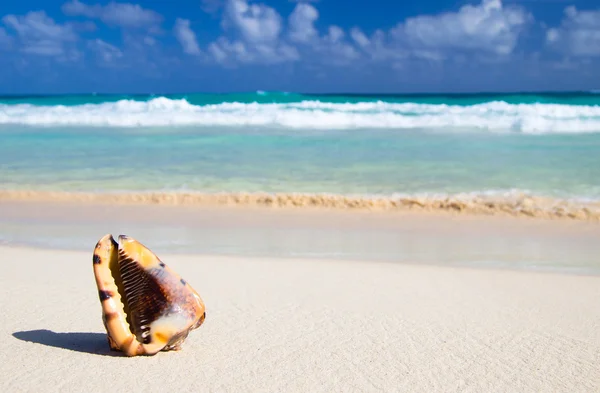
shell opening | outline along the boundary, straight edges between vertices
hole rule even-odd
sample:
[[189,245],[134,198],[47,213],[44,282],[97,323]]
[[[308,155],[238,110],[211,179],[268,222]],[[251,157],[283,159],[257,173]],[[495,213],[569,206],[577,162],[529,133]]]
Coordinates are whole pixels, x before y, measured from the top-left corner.
[[114,250],[111,256],[108,267],[119,294],[128,328],[131,333],[135,335],[132,327],[131,314],[130,308],[127,299],[121,274],[119,262],[119,245],[111,235],[110,240],[114,248],[112,249]]
[[203,301],[196,291],[184,280],[167,266],[150,250],[134,239],[121,235],[117,241],[108,233],[97,244],[94,254],[93,263],[100,299],[103,309],[103,321],[108,332],[111,348],[123,350],[130,356],[145,354],[153,354],[161,350],[178,349],[191,331],[202,325],[206,315]]

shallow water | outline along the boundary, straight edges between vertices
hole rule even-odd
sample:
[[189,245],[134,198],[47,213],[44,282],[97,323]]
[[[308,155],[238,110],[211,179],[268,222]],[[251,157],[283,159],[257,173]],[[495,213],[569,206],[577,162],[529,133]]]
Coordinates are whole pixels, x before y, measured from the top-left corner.
[[167,96],[98,96],[0,97],[0,188],[75,191],[165,191],[314,193],[377,195],[527,193],[550,197],[600,199],[600,95],[587,93],[423,95],[305,95],[289,93],[256,92],[244,94],[198,94]]
[[511,193],[517,190],[543,196],[600,199],[600,134],[564,135],[477,134],[471,132],[449,133],[419,130],[397,132],[388,130],[318,131],[288,131],[250,128],[238,129],[127,129],[6,127],[0,133],[0,186],[4,189],[23,189],[77,191],[161,191],[323,193],[336,194],[383,195]]

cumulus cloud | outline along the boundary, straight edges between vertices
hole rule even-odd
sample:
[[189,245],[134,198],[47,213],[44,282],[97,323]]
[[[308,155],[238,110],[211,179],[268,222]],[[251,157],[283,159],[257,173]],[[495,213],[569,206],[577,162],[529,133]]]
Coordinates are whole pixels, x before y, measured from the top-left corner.
[[220,63],[258,63],[269,64],[302,60],[313,63],[324,63],[334,65],[357,64],[361,61],[390,61],[393,65],[411,58],[443,61],[452,55],[457,58],[468,53],[487,57],[508,56],[514,52],[521,34],[533,18],[524,8],[514,5],[504,6],[501,0],[482,0],[479,4],[462,6],[457,11],[428,15],[421,15],[401,21],[389,30],[377,29],[368,35],[360,27],[353,27],[347,31],[336,25],[329,25],[323,33],[315,27],[320,15],[318,9],[308,1],[297,1],[293,10],[285,20],[274,8],[262,3],[254,3],[250,0],[205,0],[203,4],[223,9],[222,20],[223,35],[208,45],[207,54]]
[[97,40],[88,42],[87,48],[94,53],[99,60],[101,65],[107,65],[114,66],[116,58],[122,60],[119,64],[127,62],[150,67],[148,59],[157,57],[157,41],[154,37],[162,33],[161,26],[164,17],[155,11],[133,3],[111,1],[106,4],[88,3],[78,0],[71,0],[63,4],[62,9],[63,13],[72,17],[82,17],[100,21],[108,26],[122,29],[123,50],[102,40]]
[[318,32],[314,25],[319,16],[317,9],[311,5],[303,3],[299,3],[294,9],[289,18],[289,36],[291,41],[304,43],[312,41],[318,36]]
[[297,45],[305,45],[307,49],[319,54],[319,59],[323,62],[336,65],[352,64],[362,59],[378,61],[390,61],[394,64],[409,58],[416,58],[439,61],[446,59],[448,55],[463,51],[486,55],[509,55],[514,51],[521,33],[532,17],[523,8],[515,6],[504,7],[500,0],[483,0],[480,4],[463,6],[455,12],[419,16],[406,19],[388,31],[378,29],[368,35],[358,27],[351,28],[348,35],[340,26],[330,25],[325,34],[321,36],[314,25],[320,15],[312,4],[300,3],[295,7],[289,18],[288,38]]
[[88,47],[99,56],[101,60],[104,64],[111,65],[116,61],[123,57],[123,53],[119,48],[100,39],[96,39],[88,42]]
[[316,60],[323,63],[339,65],[351,63],[360,58],[361,54],[356,46],[352,38],[348,39],[346,32],[340,27],[336,25],[330,25],[324,35],[320,35],[314,24],[318,20],[319,14],[316,8],[312,5],[304,3],[298,3],[288,18],[288,34],[290,41],[304,46],[304,51],[314,52],[319,55]]
[[346,34],[343,29],[338,26],[333,25],[328,28],[328,32],[315,44],[314,49],[326,56],[322,60],[327,63],[341,65],[358,59],[360,55],[356,48],[347,41]]
[[247,42],[258,43],[266,43],[278,40],[282,27],[282,18],[276,10],[263,4],[249,4],[244,0],[230,0],[227,4],[226,17],[223,24],[226,28],[231,26],[238,31]]
[[483,0],[479,5],[465,5],[456,12],[448,12],[435,15],[423,15],[410,18],[399,24],[390,31],[391,36],[398,44],[405,45],[418,56],[437,58],[443,58],[451,50],[477,51],[499,55],[506,55],[511,54],[516,46],[520,34],[531,17],[521,6],[503,6],[501,0]]
[[78,0],[73,0],[63,5],[62,9],[65,14],[72,16],[83,16],[92,19],[98,19],[110,26],[130,28],[136,28],[151,27],[159,25],[162,21],[163,17],[155,11],[142,8],[139,4],[111,2],[106,5],[101,5],[97,4],[91,5],[82,2]]
[[201,53],[200,48],[197,41],[195,33],[191,30],[190,25],[190,21],[186,19],[177,18],[174,28],[174,32],[175,36],[181,45],[185,53],[192,55],[197,55]]
[[324,33],[320,34],[315,24],[319,17],[319,11],[311,4],[299,2],[287,18],[287,25],[284,25],[284,19],[276,10],[262,3],[250,3],[246,0],[228,0],[225,6],[222,24],[225,31],[233,34],[233,38],[222,36],[209,45],[208,52],[217,62],[224,63],[238,62],[243,63],[261,63],[268,64],[295,61],[302,59],[312,63],[323,63],[333,65],[351,64],[358,60],[365,54],[369,54],[374,58],[383,58],[385,52],[384,44],[379,32],[372,37],[372,42],[359,30],[353,31],[350,36],[338,25],[330,25]]
[[216,41],[212,42],[208,47],[209,52],[218,63],[233,65],[236,63],[255,64],[277,64],[285,62],[299,60],[300,57],[297,49],[292,46],[282,43],[277,45],[253,44],[239,40],[230,40],[225,37],[219,37]]
[[230,64],[234,62],[272,64],[298,60],[299,56],[297,49],[281,39],[282,25],[282,18],[276,10],[263,4],[250,4],[245,0],[229,0],[225,7],[222,23],[223,30],[232,32],[237,37],[232,39],[222,36],[210,44],[208,50],[217,62]]
[[20,50],[25,53],[43,56],[66,56],[70,58],[77,57],[76,51],[73,46],[78,37],[71,26],[66,24],[58,24],[43,11],[34,11],[21,16],[10,14],[3,17],[2,22],[9,28],[15,32],[20,44]]
[[362,31],[362,30],[356,27],[353,27],[350,32],[350,34],[352,38],[357,45],[359,47],[365,49],[363,48],[367,48],[371,45],[371,41]]
[[[290,0],[296,3],[291,13],[283,16],[274,8],[257,0],[199,0],[198,5],[213,13],[219,10],[222,33],[202,51],[189,19],[176,18],[171,31],[185,53],[226,65],[239,64],[277,64],[301,61],[306,64],[363,65],[370,61],[385,62],[396,67],[410,60],[431,60],[440,61],[473,55],[481,59],[504,59],[514,53],[522,33],[534,18],[523,8],[516,5],[504,5],[501,0],[481,0],[478,4],[465,5],[451,12],[415,16],[400,21],[391,28],[366,31],[357,26],[346,29],[334,24],[317,28],[320,15],[315,2]],[[82,22],[57,23],[42,11],[32,12],[23,16],[7,15],[2,20],[6,29],[0,27],[0,48],[5,47],[13,40],[23,52],[49,56],[60,56],[75,48],[79,33],[94,30],[94,19],[123,30],[123,51],[101,39],[88,41],[87,48],[106,63],[121,58],[143,58],[145,53],[155,59],[160,50],[159,30],[164,18],[161,14],[133,3],[110,2],[101,4],[90,3],[97,0],[69,0],[61,7],[65,14],[74,17],[79,16],[88,19]],[[600,11],[581,11],[573,7],[566,7],[564,21],[558,26],[547,30],[546,39],[548,46],[571,56],[600,56]]]
[[409,57],[409,53],[407,49],[391,44],[388,35],[383,30],[379,29],[375,30],[369,37],[358,27],[353,27],[350,31],[350,36],[354,44],[369,59],[375,61],[398,61]]
[[579,11],[573,6],[569,6],[564,10],[565,15],[559,27],[548,29],[546,33],[546,41],[549,46],[558,51],[569,56],[584,57],[600,56],[600,10]]

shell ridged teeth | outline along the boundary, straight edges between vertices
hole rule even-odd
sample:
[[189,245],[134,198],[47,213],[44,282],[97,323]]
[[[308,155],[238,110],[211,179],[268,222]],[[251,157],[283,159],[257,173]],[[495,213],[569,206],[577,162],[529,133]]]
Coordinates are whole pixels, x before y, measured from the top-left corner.
[[92,264],[99,297],[102,309],[102,321],[106,329],[110,348],[124,352],[129,356],[152,355],[164,350],[178,349],[191,330],[196,329],[205,321],[205,307],[203,301],[194,289],[184,280],[171,270],[149,249],[133,238],[121,235],[117,243],[111,234],[107,234],[98,241],[93,254]]

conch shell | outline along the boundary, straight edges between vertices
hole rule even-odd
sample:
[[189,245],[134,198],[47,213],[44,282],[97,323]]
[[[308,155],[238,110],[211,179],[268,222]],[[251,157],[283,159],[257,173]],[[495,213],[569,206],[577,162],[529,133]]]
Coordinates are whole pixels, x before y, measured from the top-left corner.
[[205,319],[205,304],[196,291],[176,273],[163,263],[153,252],[131,237],[120,235],[117,243],[111,234],[107,234],[98,241],[93,254],[93,268],[102,308],[103,323],[108,335],[110,349],[124,352],[127,356],[154,355],[160,351],[179,350],[190,331],[201,326]]

